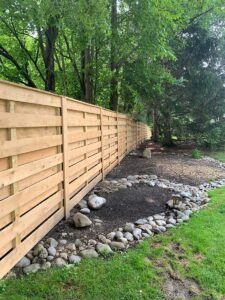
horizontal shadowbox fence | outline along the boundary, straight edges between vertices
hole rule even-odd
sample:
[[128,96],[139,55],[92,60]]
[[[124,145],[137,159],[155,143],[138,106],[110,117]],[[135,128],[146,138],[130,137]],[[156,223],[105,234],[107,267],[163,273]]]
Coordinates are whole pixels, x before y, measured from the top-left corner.
[[125,155],[148,137],[149,129],[144,123],[135,122],[128,116],[72,99],[10,83],[5,81],[0,81],[0,279],[4,276],[25,254],[63,218],[67,218],[70,214],[70,210],[115,166],[122,160]]

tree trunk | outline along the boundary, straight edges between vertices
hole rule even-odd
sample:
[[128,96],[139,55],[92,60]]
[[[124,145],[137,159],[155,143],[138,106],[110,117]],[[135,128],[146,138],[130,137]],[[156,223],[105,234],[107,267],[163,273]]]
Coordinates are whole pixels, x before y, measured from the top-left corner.
[[[45,90],[50,91],[55,91],[55,66],[54,59],[55,49],[55,45],[58,34],[58,30],[56,26],[54,25],[49,25],[47,29],[45,30],[46,44],[44,59],[45,69],[46,78],[45,81]],[[52,19],[49,23],[51,24]]]
[[88,47],[81,51],[81,72],[82,92],[82,99],[83,97],[85,101],[90,103],[94,103],[93,87],[92,68],[92,55],[90,46],[88,46]]
[[172,138],[172,133],[171,122],[171,118],[169,114],[165,114],[167,115],[164,115],[164,120],[163,137],[163,145],[169,147],[174,146],[174,144]]
[[153,125],[152,140],[155,142],[159,142],[159,131],[157,119],[157,112],[155,108],[153,108],[152,115]]
[[117,0],[111,0],[111,61],[110,65],[111,73],[111,82],[110,87],[111,85],[110,104],[110,108],[113,110],[117,111],[118,107],[118,81],[119,69],[117,65],[116,56],[116,51],[117,41],[118,31],[117,10]]

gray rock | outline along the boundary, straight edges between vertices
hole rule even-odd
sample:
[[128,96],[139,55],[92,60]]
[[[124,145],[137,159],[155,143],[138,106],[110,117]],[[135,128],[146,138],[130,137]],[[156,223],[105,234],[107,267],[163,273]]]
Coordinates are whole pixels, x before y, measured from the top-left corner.
[[40,258],[44,258],[44,259],[48,257],[48,252],[46,248],[44,248],[40,251],[39,256]]
[[98,236],[99,241],[103,243],[104,244],[106,244],[110,242],[110,240],[105,237],[105,236],[101,234],[99,235]]
[[56,248],[58,246],[58,242],[53,238],[48,238],[47,243],[48,243],[50,247],[52,247]]
[[134,239],[133,235],[131,235],[133,234],[129,232],[125,232],[124,235],[125,238],[129,241],[133,241]]
[[164,216],[157,214],[153,216],[155,220],[164,220]]
[[41,267],[41,269],[46,270],[50,268],[51,267],[51,263],[48,261],[49,262],[45,262]]
[[78,203],[78,206],[80,209],[87,208],[87,201],[83,199]]
[[66,262],[63,258],[59,257],[55,260],[55,265],[58,267],[64,267],[66,264]]
[[60,245],[66,245],[67,244],[67,240],[63,239],[62,239],[60,240],[59,241]]
[[78,212],[79,213],[76,213],[73,217],[73,219],[75,227],[79,228],[84,227],[90,226],[92,223],[92,222],[87,216],[82,214]]
[[68,254],[64,252],[62,253],[60,253],[60,257],[66,261],[68,258]]
[[132,175],[129,175],[127,178],[127,180],[131,181],[135,181],[136,179],[136,177]]
[[150,175],[147,177],[151,180],[157,180],[158,176],[156,175]]
[[166,228],[170,229],[168,228],[173,228],[176,227],[172,224],[166,224]]
[[136,240],[137,240],[141,239],[142,235],[142,230],[138,228],[135,228],[133,232],[133,235]]
[[80,239],[76,239],[75,242],[75,246],[79,248],[80,247],[82,246],[82,241]]
[[137,227],[144,231],[148,233],[148,234],[152,234],[151,233],[152,226],[149,224],[142,224],[144,225],[140,225]]
[[148,185],[152,187],[153,187],[157,184],[153,181],[148,181],[147,184]]
[[107,234],[107,238],[111,240],[113,240],[115,237],[116,233],[114,232],[110,232],[112,233]]
[[30,259],[26,258],[28,257],[23,257],[16,265],[16,267],[23,268],[29,266],[31,264]]
[[54,256],[49,255],[47,258],[48,261],[53,261],[54,260]]
[[136,225],[141,225],[149,223],[148,222],[148,220],[144,218],[145,219],[139,219],[136,221],[135,222]]
[[95,210],[99,209],[106,203],[106,199],[102,197],[100,197],[94,194],[95,195],[90,195],[88,199],[88,205],[91,209],[95,209]]
[[161,232],[165,232],[166,231],[166,227],[162,226],[158,226],[158,228],[160,231]]
[[88,245],[95,246],[97,244],[96,240],[92,239],[91,238],[88,242]]
[[123,239],[123,233],[121,231],[117,231],[115,234],[115,239],[120,240],[122,237]]
[[49,255],[54,257],[56,254],[56,249],[53,247],[49,247],[48,250]]
[[69,262],[72,264],[79,264],[81,261],[81,257],[76,255],[70,255],[69,258]]
[[75,251],[76,249],[75,243],[70,243],[66,246],[66,250],[67,249],[71,251]]
[[135,227],[133,223],[126,223],[124,227],[124,231],[127,232],[128,232],[132,233]]
[[113,252],[109,245],[107,244],[98,243],[96,246],[96,248],[97,252],[101,255],[106,256],[112,253],[113,253]]
[[40,268],[40,264],[36,263],[32,264],[31,264],[23,269],[23,272],[26,274],[32,273],[36,273]]
[[83,208],[79,211],[82,213],[86,214],[90,214],[90,209],[88,208]]
[[39,244],[36,245],[33,250],[33,254],[34,256],[38,256],[40,253],[44,248],[44,246],[43,245],[39,243]]
[[114,241],[110,243],[111,248],[114,250],[124,250],[125,249],[125,245],[121,242]]
[[165,226],[166,224],[167,223],[163,220],[156,220],[156,224],[160,226]]
[[146,148],[143,152],[142,157],[145,158],[150,159],[151,157],[151,149],[150,148]]
[[86,250],[82,250],[80,253],[81,256],[85,258],[96,258],[98,257],[98,253],[93,249],[84,249]]
[[176,220],[173,218],[169,218],[168,221],[169,224],[175,225],[176,224]]

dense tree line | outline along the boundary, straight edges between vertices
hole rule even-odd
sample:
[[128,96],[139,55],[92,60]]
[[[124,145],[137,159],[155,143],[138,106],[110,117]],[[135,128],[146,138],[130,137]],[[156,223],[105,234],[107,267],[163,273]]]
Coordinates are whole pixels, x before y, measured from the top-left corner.
[[187,138],[195,139],[201,144],[218,146],[224,142],[224,115],[225,111],[224,76],[224,9],[223,2],[219,0],[206,1],[186,0],[79,0],[1,0],[0,23],[0,52],[1,78],[65,95],[127,113],[138,119],[150,122],[153,126],[154,140],[161,140],[168,145],[172,144],[173,135],[180,139]]

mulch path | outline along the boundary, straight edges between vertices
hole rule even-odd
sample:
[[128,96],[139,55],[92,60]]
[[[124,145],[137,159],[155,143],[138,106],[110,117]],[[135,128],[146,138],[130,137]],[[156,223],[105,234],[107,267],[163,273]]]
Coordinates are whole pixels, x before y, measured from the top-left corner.
[[[89,228],[79,229],[75,229],[70,219],[62,221],[47,235],[56,238],[62,238],[61,232],[67,233],[66,239],[73,242],[75,238],[95,239],[98,234],[106,234],[125,224],[127,222],[134,222],[135,220],[165,211],[166,203],[170,198],[172,192],[158,187],[150,187],[144,184],[139,184],[126,189],[121,189],[116,192],[107,194],[99,191],[99,195],[105,197],[107,201],[106,205],[99,210],[91,212],[88,216],[91,220],[96,218],[103,221],[101,226],[95,224],[95,221]],[[212,180],[225,177],[224,171],[220,169],[212,162],[197,160],[191,158],[191,147],[186,147],[182,146],[168,150],[148,141],[141,146],[138,150],[134,151],[136,155],[129,155],[123,160],[121,164],[117,167],[108,175],[106,179],[114,179],[126,177],[130,175],[153,174],[161,178],[167,179],[174,182],[193,185],[198,185],[206,181]],[[143,150],[146,146],[152,148],[152,158],[148,160],[141,157]],[[72,214],[79,210],[74,207]],[[87,199],[88,195],[84,198]]]

